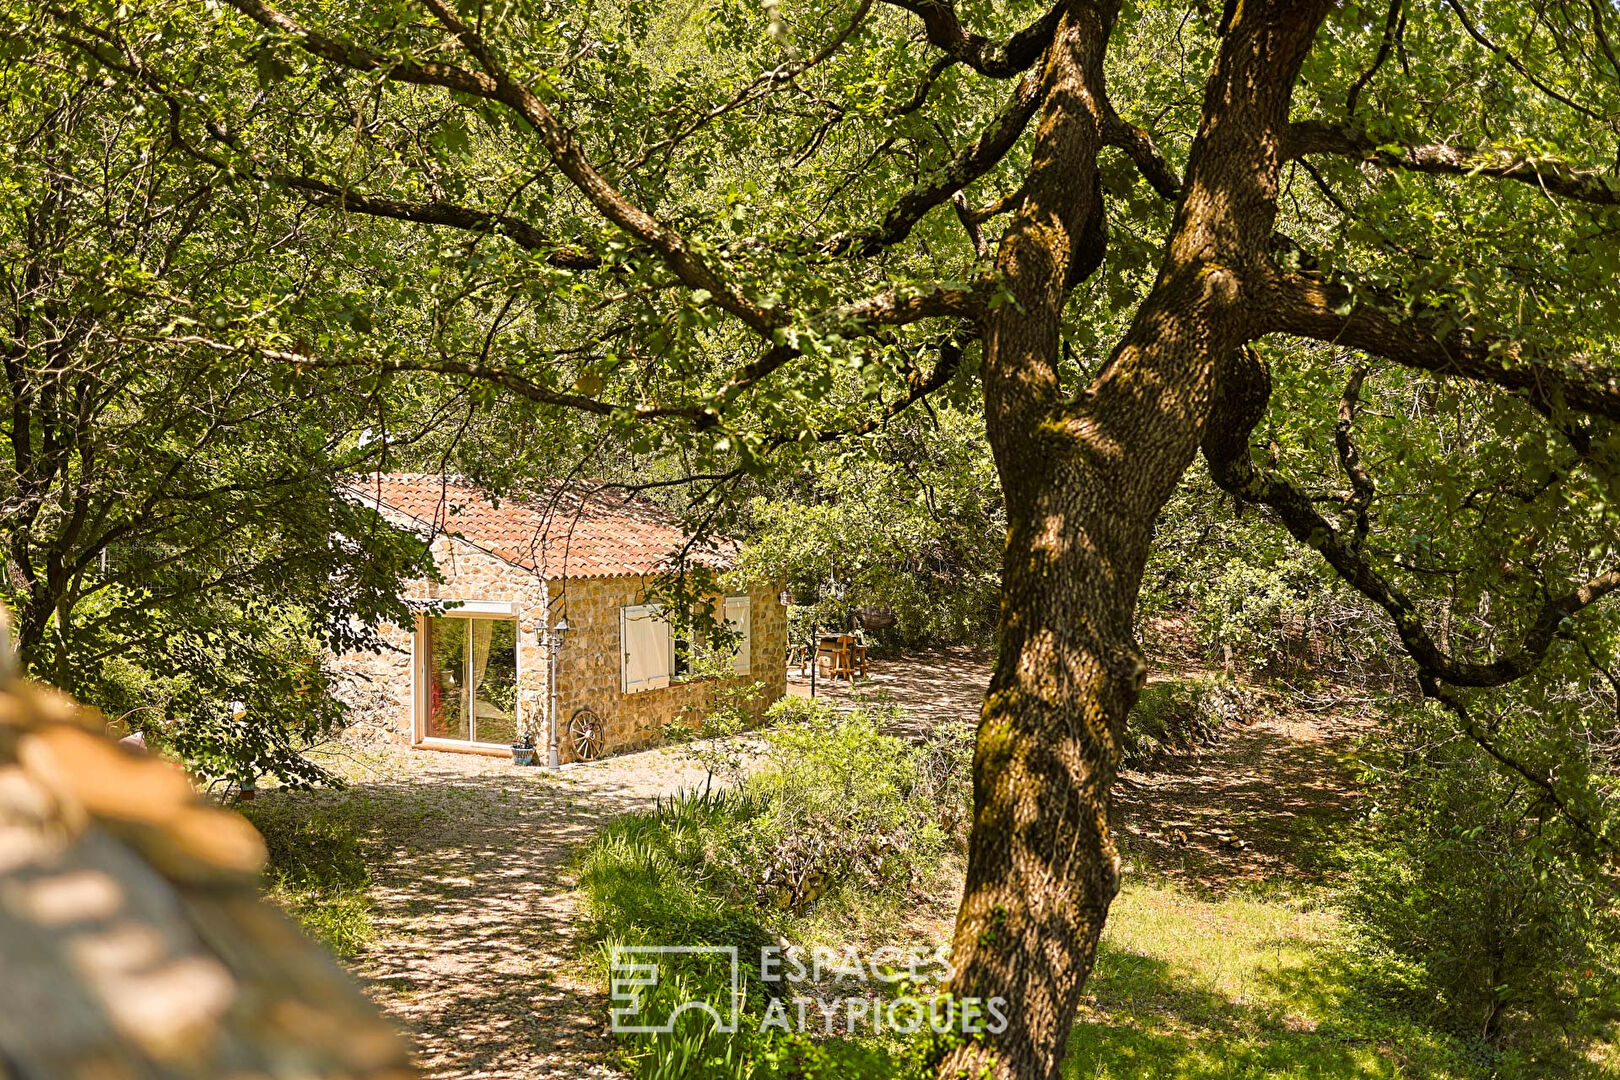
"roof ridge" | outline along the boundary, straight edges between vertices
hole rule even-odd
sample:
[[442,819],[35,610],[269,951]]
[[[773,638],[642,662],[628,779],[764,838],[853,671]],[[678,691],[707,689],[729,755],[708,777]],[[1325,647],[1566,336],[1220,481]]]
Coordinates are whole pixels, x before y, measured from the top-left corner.
[[658,504],[602,482],[571,480],[546,481],[538,494],[519,491],[497,496],[460,473],[366,473],[345,482],[345,486],[363,499],[399,513],[438,534],[454,536],[512,564],[550,578],[626,576],[647,576],[672,569],[682,561],[727,570],[734,565],[736,542],[724,537],[710,537],[697,544],[677,516]]

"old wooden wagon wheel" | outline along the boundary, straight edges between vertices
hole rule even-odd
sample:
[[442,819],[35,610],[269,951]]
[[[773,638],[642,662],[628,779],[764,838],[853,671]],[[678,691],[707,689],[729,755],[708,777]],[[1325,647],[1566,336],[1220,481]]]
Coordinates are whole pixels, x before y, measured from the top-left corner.
[[569,732],[575,760],[588,761],[597,757],[601,753],[604,726],[599,716],[588,707],[581,707],[574,712],[569,723]]

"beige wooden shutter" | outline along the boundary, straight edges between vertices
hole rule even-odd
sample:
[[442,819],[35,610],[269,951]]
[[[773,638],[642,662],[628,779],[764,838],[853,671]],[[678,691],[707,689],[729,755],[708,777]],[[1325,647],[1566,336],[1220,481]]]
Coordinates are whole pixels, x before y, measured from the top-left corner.
[[672,641],[669,624],[663,617],[661,609],[652,605],[624,607],[620,610],[621,632],[621,664],[623,692],[627,694],[669,686],[672,667]]

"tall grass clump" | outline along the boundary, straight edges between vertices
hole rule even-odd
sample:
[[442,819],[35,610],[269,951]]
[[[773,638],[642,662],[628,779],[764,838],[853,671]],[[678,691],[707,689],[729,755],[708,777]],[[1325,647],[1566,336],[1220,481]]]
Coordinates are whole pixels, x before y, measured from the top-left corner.
[[240,808],[263,836],[267,847],[266,894],[292,916],[310,935],[325,943],[339,957],[358,954],[373,940],[372,907],[367,891],[371,876],[353,824],[336,809],[273,799],[244,804]]

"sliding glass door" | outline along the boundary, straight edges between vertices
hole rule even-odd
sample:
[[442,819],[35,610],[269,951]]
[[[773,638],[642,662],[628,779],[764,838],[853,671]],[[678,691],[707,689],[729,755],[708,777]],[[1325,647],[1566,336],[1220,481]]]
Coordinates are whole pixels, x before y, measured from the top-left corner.
[[510,745],[517,737],[516,620],[457,616],[427,617],[423,655],[426,674],[427,696],[424,735],[429,738]]

